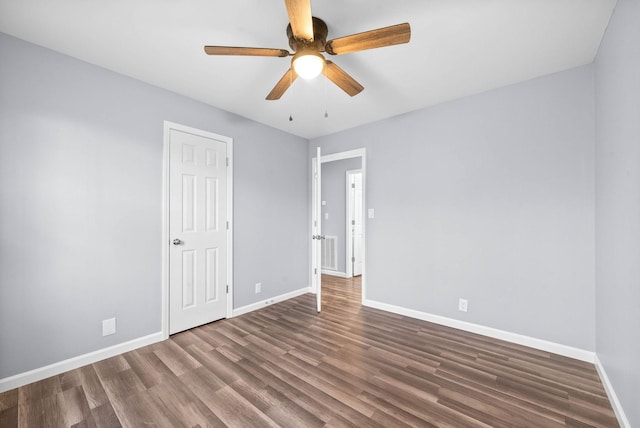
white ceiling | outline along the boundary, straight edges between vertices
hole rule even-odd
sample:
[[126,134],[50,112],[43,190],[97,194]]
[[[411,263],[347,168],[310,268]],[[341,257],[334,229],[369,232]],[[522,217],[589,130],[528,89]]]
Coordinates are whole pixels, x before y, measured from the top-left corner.
[[403,22],[411,23],[412,35],[409,44],[329,57],[365,87],[363,93],[351,98],[322,76],[312,81],[297,80],[279,101],[266,101],[265,97],[289,66],[289,58],[207,56],[202,49],[206,44],[290,49],[285,32],[288,20],[283,0],[0,0],[0,31],[175,92],[302,137],[313,138],[476,93],[593,62],[615,2],[609,0],[312,0],[312,14],[326,21],[330,39]]

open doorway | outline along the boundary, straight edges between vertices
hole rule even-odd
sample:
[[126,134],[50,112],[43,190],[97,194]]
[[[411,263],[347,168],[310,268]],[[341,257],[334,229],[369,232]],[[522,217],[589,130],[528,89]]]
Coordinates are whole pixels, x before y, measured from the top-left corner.
[[[320,198],[312,197],[312,207],[322,232],[318,233],[319,229],[315,229],[315,236],[321,236],[320,240],[315,241],[318,256],[316,264],[322,274],[320,280],[315,283],[315,292],[321,296],[322,282],[338,278],[351,279],[355,273],[357,277],[355,283],[360,287],[359,304],[365,299],[366,293],[365,235],[364,212],[365,207],[366,161],[364,148],[349,151],[320,156],[319,169],[320,174],[314,174],[314,191],[319,193]],[[312,227],[316,225],[314,218],[312,218]],[[317,311],[321,310],[320,302]]]

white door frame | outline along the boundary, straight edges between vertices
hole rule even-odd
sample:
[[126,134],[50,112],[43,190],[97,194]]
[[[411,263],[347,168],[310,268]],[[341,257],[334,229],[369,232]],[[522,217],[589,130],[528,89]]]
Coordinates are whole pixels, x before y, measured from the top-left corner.
[[[347,170],[345,174],[346,176],[346,186],[345,223],[346,229],[345,233],[346,239],[345,269],[346,277],[349,278],[353,277],[353,264],[351,260],[353,251],[352,245],[353,239],[353,233],[350,220],[353,214],[351,208],[351,199],[350,197],[352,192],[350,184],[350,176],[358,174],[362,174],[362,169],[357,169],[353,170]],[[361,199],[365,198],[362,191]],[[362,217],[362,222],[364,225],[364,217]],[[360,204],[364,207],[363,203]]]
[[[366,148],[362,148],[320,156],[320,164],[341,160],[361,157],[362,185],[362,203],[363,217],[362,231],[363,235],[362,244],[362,281],[361,285],[362,293],[362,303],[366,302],[366,215],[365,217],[366,210]],[[313,201],[310,201],[310,209],[311,215],[310,228],[311,232],[310,237],[313,233]],[[313,183],[314,175],[313,167],[311,170],[311,183]],[[314,293],[319,292],[312,285],[311,292]],[[313,261],[311,258],[309,266],[313,266]],[[315,162],[316,157],[313,157],[312,162]],[[317,282],[321,285],[321,280]]]
[[226,215],[229,222],[227,230],[227,282],[228,288],[226,310],[226,318],[232,317],[233,309],[233,139],[228,137],[167,121],[164,121],[163,154],[163,190],[162,213],[162,282],[161,305],[161,332],[164,339],[169,338],[169,252],[170,246],[169,213],[169,191],[170,131],[175,130],[225,142],[227,146],[228,167],[227,172],[227,211]]

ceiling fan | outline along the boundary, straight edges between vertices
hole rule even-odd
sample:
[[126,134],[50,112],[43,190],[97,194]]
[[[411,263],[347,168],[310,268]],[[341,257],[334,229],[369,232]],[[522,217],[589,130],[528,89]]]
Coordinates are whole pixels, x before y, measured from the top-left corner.
[[293,52],[284,49],[220,46],[204,46],[205,52],[210,55],[230,55],[284,57],[293,56],[291,66],[267,96],[266,100],[276,100],[280,98],[298,76],[308,79],[314,78],[321,73],[343,90],[350,96],[356,95],[362,91],[364,87],[332,61],[325,60],[321,52],[333,55],[337,55],[399,44],[408,43],[411,35],[410,25],[405,23],[368,31],[327,41],[328,29],[326,23],[320,19],[312,16],[310,0],[284,0],[290,22],[286,30],[289,41],[289,45]]

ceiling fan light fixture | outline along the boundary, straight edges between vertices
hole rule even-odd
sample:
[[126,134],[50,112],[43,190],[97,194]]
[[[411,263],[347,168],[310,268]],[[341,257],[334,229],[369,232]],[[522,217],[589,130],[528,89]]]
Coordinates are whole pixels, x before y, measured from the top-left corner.
[[325,63],[323,56],[318,53],[312,52],[304,52],[299,55],[295,55],[292,62],[293,68],[297,75],[307,80],[317,77],[323,70]]

